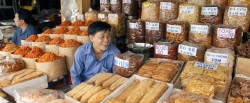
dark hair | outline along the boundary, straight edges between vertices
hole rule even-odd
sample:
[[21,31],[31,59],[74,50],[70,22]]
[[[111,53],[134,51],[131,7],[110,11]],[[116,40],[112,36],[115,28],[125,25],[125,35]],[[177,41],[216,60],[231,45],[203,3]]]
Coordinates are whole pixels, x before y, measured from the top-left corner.
[[105,31],[109,30],[110,32],[111,28],[111,25],[106,22],[98,21],[93,22],[90,26],[89,24],[88,31],[88,35],[92,35],[96,34],[96,33],[101,31]]
[[24,20],[26,22],[24,23],[31,24],[35,25],[35,24],[37,21],[32,17],[31,12],[25,9],[18,9],[16,13],[18,14],[18,18],[21,20]]

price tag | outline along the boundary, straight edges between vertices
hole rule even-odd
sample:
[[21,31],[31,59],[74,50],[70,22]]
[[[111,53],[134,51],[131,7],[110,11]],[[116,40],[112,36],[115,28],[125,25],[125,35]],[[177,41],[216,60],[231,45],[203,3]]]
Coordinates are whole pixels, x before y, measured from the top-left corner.
[[111,4],[117,4],[117,0],[111,0],[111,2],[110,0]]
[[172,3],[170,2],[160,2],[160,9],[167,10],[171,10],[172,6]]
[[235,16],[233,15],[240,16],[246,16],[247,12],[247,8],[245,7],[229,7],[228,15],[231,16]]
[[130,5],[131,1],[132,0],[123,0],[123,3],[129,3]]
[[218,13],[218,8],[216,7],[202,7],[201,12],[202,15],[209,15],[207,16],[215,15],[215,17]]
[[196,61],[194,65],[195,67],[200,68],[206,69],[209,70],[217,70],[218,66],[218,65],[209,64],[203,63]]
[[236,29],[232,29],[222,28],[218,28],[217,33],[218,38],[219,37],[226,38],[234,38],[235,37],[235,33]]
[[77,15],[77,20],[84,20],[84,16],[82,15]]
[[139,28],[139,24],[137,23],[129,23],[129,27],[133,29],[138,29]]
[[149,30],[159,30],[159,23],[150,22],[146,22],[146,29]]
[[220,63],[228,63],[228,57],[229,59],[228,54],[215,53],[211,52],[207,52],[206,55],[206,61]]
[[168,55],[168,46],[166,45],[155,45],[155,54],[166,55]]
[[195,8],[194,6],[181,6],[180,9],[180,13],[185,14],[194,14]]
[[100,19],[105,18],[105,14],[98,14],[98,18]]
[[123,68],[129,68],[129,61],[125,60],[115,57],[115,65],[116,65]]
[[171,25],[167,24],[167,32],[174,33],[181,33],[182,29],[182,27],[178,25]]
[[180,44],[178,48],[178,51],[179,53],[191,56],[196,56],[197,52],[197,48],[193,47]]
[[206,34],[208,34],[208,28],[210,28],[206,25],[191,25],[191,29],[190,32],[193,33]]
[[100,4],[107,4],[107,0],[100,0]]
[[117,15],[115,14],[108,14],[108,18],[112,19],[116,19]]

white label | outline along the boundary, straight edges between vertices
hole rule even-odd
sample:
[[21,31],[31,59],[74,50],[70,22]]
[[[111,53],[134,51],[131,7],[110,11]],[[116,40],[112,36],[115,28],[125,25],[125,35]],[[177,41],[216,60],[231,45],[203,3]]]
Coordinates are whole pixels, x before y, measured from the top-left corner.
[[98,18],[100,19],[105,18],[105,14],[98,14]]
[[246,16],[247,12],[247,8],[245,7],[229,7],[228,15],[231,16],[235,16],[233,15],[240,16]]
[[110,3],[113,4],[117,4],[117,0],[111,0]]
[[166,45],[155,45],[155,53],[157,54],[164,55],[168,55],[168,46]]
[[178,48],[178,51],[179,53],[191,56],[196,56],[197,52],[197,48],[193,47],[180,44]]
[[217,70],[218,66],[218,65],[209,64],[203,63],[196,61],[194,65],[195,67],[200,68],[206,69],[209,70]]
[[159,23],[147,22],[146,23],[146,29],[149,30],[159,30]]
[[202,7],[202,9],[201,14],[204,15],[209,15],[207,16],[213,15],[217,15],[218,13],[218,8],[216,7]]
[[191,25],[191,31],[189,32],[193,33],[206,34],[208,34],[208,28],[210,28],[206,25]]
[[178,25],[171,25],[167,24],[167,32],[174,33],[181,33],[182,29],[182,27]]
[[115,65],[116,65],[123,68],[129,68],[129,61],[125,60],[115,57]]
[[139,28],[139,24],[137,23],[129,23],[129,27],[133,29],[138,29]]
[[226,38],[234,38],[235,36],[235,31],[237,30],[233,29],[221,28],[218,28],[217,33],[218,38],[219,37]]
[[108,14],[108,18],[115,19],[116,19],[116,16],[118,15],[114,14]]
[[100,0],[100,3],[103,4],[107,4],[107,0]]
[[160,2],[160,9],[167,10],[171,10],[172,6],[172,3],[170,2]]
[[84,20],[84,16],[82,15],[77,15],[77,20]]
[[131,1],[132,0],[123,0],[123,3],[129,3],[130,5]]
[[220,63],[228,63],[228,54],[215,53],[211,52],[207,52],[206,55],[206,61]]
[[194,14],[195,9],[194,11],[195,7],[193,6],[182,6],[181,5],[180,10],[181,8],[180,13],[185,14]]

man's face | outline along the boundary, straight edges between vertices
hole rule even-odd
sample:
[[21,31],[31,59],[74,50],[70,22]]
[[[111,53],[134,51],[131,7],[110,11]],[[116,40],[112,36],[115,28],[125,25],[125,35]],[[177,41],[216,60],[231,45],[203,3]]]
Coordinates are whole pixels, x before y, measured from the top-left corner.
[[17,27],[19,27],[24,24],[24,20],[20,20],[17,13],[15,15],[14,21]]
[[104,51],[102,52],[106,51],[110,42],[110,38],[111,40],[110,35],[110,31],[108,30],[104,31],[102,31],[95,33],[97,34],[91,35],[90,36],[90,40],[92,41],[94,49],[100,51]]

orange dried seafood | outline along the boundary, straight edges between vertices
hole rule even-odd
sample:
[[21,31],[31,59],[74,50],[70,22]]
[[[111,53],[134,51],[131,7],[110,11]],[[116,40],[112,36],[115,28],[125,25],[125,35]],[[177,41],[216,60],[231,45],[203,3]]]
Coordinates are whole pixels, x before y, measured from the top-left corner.
[[58,56],[55,54],[50,52],[46,52],[46,53],[42,55],[42,56],[37,59],[37,62],[51,62],[61,58],[63,57]]
[[2,51],[7,52],[13,52],[17,50],[18,49],[20,48],[16,45],[12,43],[11,44],[7,44],[3,49]]
[[87,30],[83,30],[85,31],[82,31],[81,35],[80,33],[79,36],[88,36],[88,34]]
[[38,36],[34,34],[31,35],[27,38],[25,40],[34,42],[35,41],[38,39]]
[[24,57],[29,58],[37,58],[43,55],[44,53],[44,51],[38,47],[36,46],[34,46],[30,52]]
[[61,43],[61,47],[65,48],[74,47],[78,47],[82,45],[82,44],[73,39],[70,39],[66,40],[62,45]]
[[19,55],[24,55],[28,54],[29,50],[30,52],[31,50],[32,49],[27,46],[24,46],[20,47],[17,51],[16,50],[14,54]]
[[40,34],[52,34],[54,32],[50,29],[46,29],[45,31]]
[[35,42],[47,42],[51,41],[51,38],[49,36],[43,35],[42,36],[38,38]]
[[82,33],[82,32],[79,27],[75,27],[73,28],[66,33],[67,34],[74,35],[78,35]]
[[61,26],[70,26],[71,24],[71,22],[67,20],[66,20],[59,25]]
[[82,20],[78,20],[76,21],[72,24],[70,25],[73,26],[84,26],[84,24]]
[[52,33],[55,34],[64,34],[69,31],[68,30],[66,27],[65,27],[61,27],[57,29]]
[[49,42],[49,45],[58,45],[64,43],[65,41],[59,37],[56,38]]

